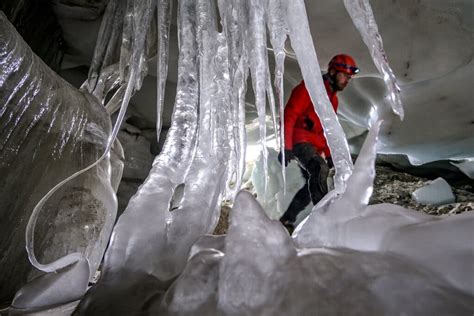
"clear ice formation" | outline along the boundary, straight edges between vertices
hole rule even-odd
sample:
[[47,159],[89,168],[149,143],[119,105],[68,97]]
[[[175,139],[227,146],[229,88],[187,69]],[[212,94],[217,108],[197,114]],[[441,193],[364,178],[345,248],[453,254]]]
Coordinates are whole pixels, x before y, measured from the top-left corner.
[[[106,291],[97,292],[93,289],[79,307],[78,314],[95,315],[109,314],[146,315],[294,315],[313,313],[325,315],[355,314],[384,315],[417,314],[462,314],[472,312],[473,304],[472,272],[473,248],[471,244],[460,245],[458,240],[469,240],[474,222],[473,213],[443,218],[426,215],[394,205],[383,204],[367,207],[367,194],[356,195],[362,191],[358,188],[338,196],[332,194],[314,209],[315,216],[299,226],[299,234],[292,239],[278,220],[270,220],[252,194],[243,190],[236,196],[227,235],[219,236],[202,235],[190,249],[185,267],[177,278],[167,284],[159,281],[152,275],[135,272],[131,275],[122,273],[106,281],[111,285]],[[375,155],[376,138],[380,122],[371,131],[347,185],[372,185]],[[326,234],[323,242],[312,237],[310,231],[322,231]],[[334,206],[357,206],[348,210],[348,216]],[[435,244],[422,239],[435,237]],[[100,300],[95,302],[92,297],[101,295]],[[120,295],[126,295],[126,299],[116,300]],[[323,216],[322,222],[314,220]],[[437,237],[435,230],[442,232]],[[363,221],[357,217],[366,217]]]
[[[204,0],[178,0],[179,59],[177,91],[171,127],[161,153],[156,157],[149,175],[114,227],[98,283],[88,291],[78,306],[77,313],[87,315],[102,314],[300,314],[312,311],[324,314],[460,314],[473,312],[473,245],[459,242],[472,240],[474,213],[444,218],[436,218],[387,204],[366,206],[372,190],[377,136],[381,123],[374,124],[353,170],[346,140],[324,90],[303,1],[218,0],[217,4]],[[153,43],[158,37],[158,113],[161,113],[166,69],[169,24],[172,1],[128,1],[110,0],[105,14],[88,80],[78,92],[53,74],[29,51],[15,51],[27,46],[16,38],[10,42],[8,36],[16,33],[2,15],[1,53],[3,106],[14,97],[25,103],[29,96],[40,97],[52,86],[65,94],[51,94],[57,104],[68,99],[68,110],[75,109],[73,101],[85,100],[86,113],[74,112],[64,126],[73,128],[75,123],[92,123],[80,129],[39,130],[38,135],[59,138],[59,145],[82,140],[90,146],[71,153],[59,146],[41,146],[43,161],[58,154],[64,159],[50,164],[59,170],[41,191],[35,182],[26,188],[24,195],[36,197],[16,213],[26,214],[49,189],[75,172],[85,172],[59,189],[74,194],[78,187],[66,188],[95,171],[93,192],[104,205],[98,208],[109,223],[116,207],[111,181],[120,177],[121,170],[110,171],[108,151],[115,142],[115,156],[124,155],[115,139],[132,94],[140,88],[146,70],[146,61],[153,53]],[[282,103],[283,44],[288,33],[317,112],[321,118],[336,167],[336,187],[317,205],[291,238],[279,223],[268,218],[252,195],[239,190],[245,166],[245,99],[247,76],[251,75],[259,118],[261,142],[264,147],[266,100],[272,101],[267,55],[266,24],[277,60],[275,84],[281,113]],[[80,254],[46,269],[31,257],[32,263],[46,271],[59,270],[57,274],[46,274],[19,290],[13,305],[19,309],[43,308],[77,299],[96,270],[110,230],[95,219],[94,234],[85,233],[87,247],[75,247],[82,239],[48,244],[39,250],[46,261],[59,258],[71,249]],[[29,130],[49,109],[39,98],[31,101],[33,121],[20,117],[29,107],[3,107],[0,118],[14,125],[1,140],[9,142],[2,150],[2,174],[8,175],[5,184],[18,183],[4,192],[9,194],[22,186],[11,177],[26,179],[27,175],[20,176],[3,162],[17,160],[17,168],[32,160],[24,151],[14,151],[28,142],[35,148],[38,143]],[[217,237],[207,236],[216,225],[222,200],[236,198],[227,236]],[[111,132],[110,120],[102,106],[110,92],[114,93],[105,107],[109,115],[120,108],[116,125]],[[370,15],[370,29],[361,19],[353,19],[366,30],[364,40],[377,27]],[[24,82],[38,84],[23,99],[18,92]],[[41,70],[16,71],[12,66],[42,66]],[[76,169],[66,166],[78,156],[85,157]],[[158,33],[156,38],[152,21],[157,6]],[[36,81],[27,76],[48,73]],[[264,184],[267,180],[267,162],[264,158]],[[12,137],[15,133],[23,133],[16,142]],[[84,210],[64,209],[82,215]],[[120,163],[116,161],[111,164],[120,169]],[[415,296],[425,303],[413,302]],[[54,205],[54,195],[47,202]],[[217,25],[220,17],[222,32]]]
[[[122,164],[117,161],[110,161],[109,155],[97,165],[52,193],[50,189],[63,180],[95,162],[104,152],[111,129],[110,118],[93,96],[78,91],[47,67],[31,50],[4,15],[0,11],[0,122],[1,126],[0,161],[0,212],[1,216],[0,229],[5,237],[1,240],[0,279],[1,294],[10,296],[1,300],[10,299],[18,289],[28,281],[45,273],[33,269],[28,262],[26,247],[32,264],[41,270],[55,269],[55,262],[73,252],[73,259],[87,258],[89,265],[83,284],[92,278],[100,263],[115,220],[116,199],[114,190],[120,181]],[[29,303],[43,305],[62,303],[62,298],[52,297],[48,300],[34,301]],[[75,294],[86,289],[78,281]],[[28,293],[26,287],[18,295],[25,297]],[[50,195],[48,200],[44,200],[45,195]],[[44,206],[40,202],[43,198]]]
[[[250,68],[260,122],[265,119],[265,100],[268,84],[268,63],[266,55],[265,8],[262,2],[218,2],[223,14],[223,33],[217,31],[216,8],[206,2],[180,1],[178,5],[178,20],[180,45],[178,91],[170,130],[162,152],[157,156],[149,176],[131,201],[116,226],[105,259],[101,284],[94,290],[105,292],[102,287],[107,288],[107,280],[121,271],[130,269],[151,275],[161,282],[167,282],[179,275],[185,265],[189,249],[199,236],[210,232],[216,223],[219,213],[221,197],[225,195],[229,180],[225,177],[235,173],[234,166],[227,164],[232,148],[229,144],[241,144],[234,137],[243,133],[227,128],[235,120],[227,114],[238,113],[243,106],[242,97],[245,93],[244,86],[246,74]],[[183,190],[181,203],[175,211],[170,209],[177,187]],[[97,305],[95,301],[100,295],[89,295],[83,304]],[[262,141],[266,137],[265,124],[259,128]],[[295,16],[300,13],[293,14],[294,23],[299,19]],[[303,41],[298,37],[294,37],[295,42]],[[338,134],[339,139],[345,140],[342,134]],[[160,258],[156,258],[155,253],[160,253]],[[346,155],[350,158],[346,144]],[[328,118],[325,122],[334,122]]]
[[[369,0],[344,0],[344,4],[354,24],[361,35],[364,42],[369,49],[371,56],[376,67],[382,76],[387,88],[388,96],[393,112],[396,113],[402,121],[404,117],[404,112],[400,95],[400,89],[397,83],[396,78],[389,64],[383,45],[382,39],[378,31],[378,27],[370,5]],[[380,117],[379,119],[384,119],[384,117]]]
[[172,0],[159,0],[157,6],[157,17],[158,49],[157,53],[158,57],[157,78],[157,118],[156,127],[157,139],[160,139],[160,135],[162,126],[162,121],[161,119],[163,112],[164,93],[168,69],[169,43],[169,36],[172,12]]
[[353,166],[345,134],[331,105],[320,74],[321,72],[312,39],[307,18],[304,1],[302,0],[297,0],[287,5],[287,19],[291,43],[294,50],[307,87],[316,112],[321,121],[336,171],[335,180],[334,178],[336,192],[340,194],[345,190],[347,178],[352,174]]
[[439,205],[451,203],[455,203],[455,197],[450,186],[447,181],[440,177],[434,180],[427,185],[416,190],[412,194],[412,198],[419,203],[427,205]]
[[[346,192],[340,197],[329,194],[314,207],[312,213],[295,229],[294,236],[297,245],[302,248],[321,247],[340,247],[363,251],[390,252],[405,256],[445,278],[455,287],[471,295],[474,295],[474,244],[471,243],[474,229],[474,212],[468,212],[458,216],[444,217],[433,216],[410,210],[391,204],[368,205],[369,198],[372,192],[375,173],[374,165],[375,161],[377,136],[381,121],[379,121],[369,132],[356,163],[354,172],[349,180]],[[463,244],[458,241],[470,241]]]

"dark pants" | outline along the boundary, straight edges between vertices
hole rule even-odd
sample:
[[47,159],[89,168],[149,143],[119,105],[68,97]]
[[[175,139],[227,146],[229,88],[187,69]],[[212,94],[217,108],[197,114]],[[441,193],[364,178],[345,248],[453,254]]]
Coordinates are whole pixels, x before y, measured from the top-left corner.
[[311,202],[315,205],[317,203],[328,193],[327,178],[329,174],[329,167],[325,160],[318,153],[311,143],[300,143],[293,146],[293,153],[297,159],[301,170],[306,182],[304,186],[297,192],[284,215],[280,219],[280,221],[285,222],[294,223],[298,214]]

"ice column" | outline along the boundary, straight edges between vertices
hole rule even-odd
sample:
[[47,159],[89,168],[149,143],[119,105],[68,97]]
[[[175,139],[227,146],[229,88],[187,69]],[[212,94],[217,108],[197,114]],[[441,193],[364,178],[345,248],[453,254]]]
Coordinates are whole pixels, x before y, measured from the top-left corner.
[[396,113],[403,121],[404,112],[400,96],[400,89],[397,83],[396,78],[391,68],[388,63],[387,57],[383,46],[383,42],[379,32],[370,4],[368,0],[344,0],[344,4],[354,24],[361,35],[364,42],[369,49],[370,53],[375,65],[383,78],[388,90],[388,98],[391,104],[393,112]]

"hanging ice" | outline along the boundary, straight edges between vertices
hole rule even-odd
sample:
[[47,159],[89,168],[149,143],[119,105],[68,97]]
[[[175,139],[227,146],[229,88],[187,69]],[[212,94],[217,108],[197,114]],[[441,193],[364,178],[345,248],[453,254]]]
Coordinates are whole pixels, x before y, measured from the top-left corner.
[[318,61],[310,32],[304,4],[303,0],[297,0],[292,2],[287,2],[287,19],[290,32],[290,37],[292,46],[296,54],[305,83],[317,114],[321,121],[336,171],[335,180],[335,189],[337,193],[345,192],[346,182],[352,171],[353,166],[346,138],[328,98],[326,90],[325,90]]
[[391,104],[393,112],[396,113],[402,121],[404,117],[404,112],[400,96],[400,89],[397,83],[396,78],[391,68],[388,63],[387,57],[383,46],[383,42],[378,30],[378,28],[370,5],[369,0],[344,0],[344,4],[354,24],[359,31],[365,44],[369,49],[371,55],[375,65],[382,76],[387,87],[388,93],[388,98]]
[[[162,152],[155,160],[150,174],[130,203],[114,229],[99,281],[81,301],[76,313],[89,315],[116,314],[300,314],[310,312],[348,314],[362,312],[369,314],[464,314],[472,310],[472,267],[474,256],[472,246],[458,243],[459,239],[472,239],[473,215],[468,214],[444,219],[437,219],[390,205],[366,206],[372,187],[378,123],[370,133],[352,174],[352,164],[344,136],[324,90],[317,59],[309,31],[303,1],[218,0],[217,4],[204,0],[179,0],[178,5],[179,58],[177,92],[171,126]],[[278,222],[269,220],[251,194],[241,191],[236,198],[228,235],[224,237],[204,236],[215,227],[222,198],[233,198],[239,188],[244,169],[245,147],[245,95],[248,72],[252,74],[260,123],[265,123],[266,97],[271,101],[265,25],[269,28],[271,42],[277,58],[276,83],[280,107],[282,103],[283,44],[288,28],[292,45],[301,64],[304,78],[324,127],[337,169],[337,194],[333,191],[315,207],[312,214],[298,229],[293,240]],[[151,27],[156,3],[150,0],[130,1],[110,0],[89,77],[83,88],[104,102],[110,92],[116,91],[107,105],[107,112],[112,113],[121,108],[113,133],[103,110],[96,115],[108,133],[101,133],[98,128],[84,130],[92,135],[93,158],[80,165],[78,170],[98,162],[101,155],[111,147],[132,94],[140,88],[155,38]],[[86,263],[82,254],[45,270],[62,269],[59,274],[50,274],[28,285],[16,294],[18,307],[44,307],[74,299],[81,295],[91,274],[95,272],[101,247],[96,247],[93,256],[79,249],[88,258],[94,258],[91,265]],[[159,28],[158,113],[161,107],[166,70],[166,39],[169,25],[171,1],[158,1]],[[94,192],[105,197],[111,189],[101,181],[109,181],[106,155],[94,171],[101,174]],[[16,97],[20,79],[7,90],[6,99]],[[88,99],[90,95],[72,90],[71,95]],[[18,79],[15,72],[7,70],[7,80]],[[425,249],[428,239],[437,241],[432,249]],[[104,209],[114,209],[114,204],[106,199]],[[266,132],[261,124],[261,140],[264,145]],[[31,121],[19,120],[28,131]],[[427,304],[412,303],[415,295]],[[27,54],[21,53],[14,59],[29,58]],[[69,87],[58,79],[57,87]],[[7,45],[2,58],[13,48]],[[65,288],[70,280],[76,287]],[[49,87],[46,76],[41,84]],[[220,17],[222,32],[217,31]],[[424,240],[421,245],[412,240]],[[39,192],[36,201],[45,193]]]
[[[217,33],[216,10],[208,1],[180,1],[179,6],[179,26],[180,48],[178,93],[173,116],[173,123],[163,150],[156,160],[148,178],[131,201],[114,229],[113,237],[105,258],[103,276],[99,284],[81,304],[81,311],[94,310],[98,305],[104,308],[116,303],[107,298],[107,293],[119,282],[123,284],[126,290],[139,286],[140,279],[130,278],[130,273],[148,275],[155,280],[157,289],[165,290],[165,285],[178,275],[184,267],[191,245],[203,234],[210,233],[217,222],[221,202],[226,182],[226,162],[230,153],[228,126],[230,119],[227,115],[233,113],[230,103],[227,45],[224,37]],[[168,209],[178,187],[184,190],[181,204],[174,210]]]
[[157,79],[157,121],[156,125],[157,139],[159,140],[161,131],[162,123],[161,119],[163,111],[164,94],[168,68],[169,42],[169,36],[172,11],[172,0],[158,0],[157,11],[158,43],[157,41],[158,49],[157,56],[158,56]]
[[[279,144],[282,155],[282,161],[285,161],[285,156],[284,145],[285,141],[284,136],[284,131],[285,127],[283,118],[284,112],[284,97],[283,80],[285,55],[284,47],[287,37],[288,29],[286,23],[285,16],[286,8],[282,0],[266,1],[266,8],[268,17],[267,19],[267,23],[270,33],[270,40],[273,48],[275,61],[275,81],[274,83],[278,100],[278,104],[280,121],[280,127],[279,132],[280,142]],[[286,188],[286,177],[285,167],[282,163],[283,186]],[[275,134],[277,134],[278,129],[275,129]],[[284,192],[286,195],[286,190]]]

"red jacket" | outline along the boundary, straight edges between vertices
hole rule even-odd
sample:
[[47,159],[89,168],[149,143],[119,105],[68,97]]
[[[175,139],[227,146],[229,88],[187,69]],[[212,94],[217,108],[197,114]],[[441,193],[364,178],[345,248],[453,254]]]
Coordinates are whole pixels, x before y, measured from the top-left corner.
[[[330,157],[330,151],[327,144],[319,118],[315,112],[308,92],[303,81],[294,88],[284,110],[285,149],[291,150],[294,144],[306,142],[312,143],[320,154],[324,153],[326,157]],[[335,112],[337,112],[338,104],[338,99],[335,92],[333,92],[328,81],[324,80],[325,87]]]

